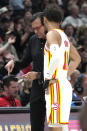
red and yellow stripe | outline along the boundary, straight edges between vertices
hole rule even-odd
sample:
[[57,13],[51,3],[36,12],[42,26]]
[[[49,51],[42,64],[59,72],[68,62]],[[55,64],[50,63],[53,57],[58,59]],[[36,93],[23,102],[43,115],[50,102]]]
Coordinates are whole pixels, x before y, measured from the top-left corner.
[[60,115],[61,111],[60,113],[61,108],[60,110],[61,107],[60,102],[61,98],[60,93],[60,87],[59,82],[58,80],[56,84],[57,94],[57,103],[59,106],[58,110],[57,111],[57,122],[59,125],[60,121]]
[[63,70],[68,70],[68,51],[65,51],[64,56],[64,61]]
[[57,77],[57,69],[58,71],[57,67],[52,77],[52,79],[56,79]]
[[48,123],[51,122],[53,125],[54,121],[54,111],[51,107],[52,107],[52,104],[54,104],[54,91],[53,84],[50,84],[50,101],[51,99],[50,103],[50,113]]
[[45,47],[44,50],[45,51],[48,53],[48,66],[49,68],[50,58],[51,60],[51,55],[50,51],[48,51]]

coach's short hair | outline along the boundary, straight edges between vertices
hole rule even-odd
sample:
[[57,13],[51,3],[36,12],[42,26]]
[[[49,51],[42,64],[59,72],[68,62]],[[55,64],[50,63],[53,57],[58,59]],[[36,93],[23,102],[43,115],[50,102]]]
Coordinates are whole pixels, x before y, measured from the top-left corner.
[[43,12],[38,12],[34,14],[33,15],[31,19],[31,23],[37,19],[38,18],[40,18],[42,26],[43,24],[44,26],[43,19]]
[[63,19],[63,12],[60,7],[56,4],[48,4],[45,9],[44,11],[44,15],[48,20],[48,21],[60,23]]

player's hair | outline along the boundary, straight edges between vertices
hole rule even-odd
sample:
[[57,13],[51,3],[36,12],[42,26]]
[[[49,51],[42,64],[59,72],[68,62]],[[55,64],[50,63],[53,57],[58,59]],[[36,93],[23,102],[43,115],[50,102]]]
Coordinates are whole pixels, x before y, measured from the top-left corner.
[[48,4],[45,9],[44,11],[44,15],[48,20],[48,21],[60,23],[63,19],[63,12],[60,7],[56,4]]

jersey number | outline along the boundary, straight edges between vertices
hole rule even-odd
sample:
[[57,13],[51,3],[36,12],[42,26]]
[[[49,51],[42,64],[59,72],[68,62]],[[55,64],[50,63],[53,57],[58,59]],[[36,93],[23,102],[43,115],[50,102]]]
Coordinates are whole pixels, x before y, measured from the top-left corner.
[[63,70],[68,70],[68,51],[65,51],[64,56],[64,61]]

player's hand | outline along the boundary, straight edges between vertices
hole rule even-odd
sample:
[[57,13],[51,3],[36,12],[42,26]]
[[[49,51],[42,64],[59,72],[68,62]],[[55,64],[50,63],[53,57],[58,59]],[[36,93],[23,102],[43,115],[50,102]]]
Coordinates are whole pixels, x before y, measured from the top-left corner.
[[8,75],[11,73],[14,67],[14,61],[13,60],[9,61],[5,66],[5,68],[8,72]]
[[21,77],[26,78],[27,78],[31,80],[33,80],[37,79],[37,76],[38,72],[30,71],[32,72],[29,72]]
[[57,82],[59,80],[55,79],[52,79],[50,80],[46,78],[44,82],[43,87],[46,91],[47,89],[51,83],[52,84],[53,84]]
[[[56,83],[58,80],[59,79],[50,79],[49,83],[49,85],[52,84]],[[48,78],[45,78],[45,80],[49,80]]]
[[49,85],[54,84],[59,80],[57,79],[52,79],[50,80],[46,78],[44,84],[43,83],[43,87],[45,90],[45,94],[47,94],[48,96],[49,92]]
[[57,79],[51,79],[49,83],[50,84],[54,84],[59,80]]
[[48,95],[49,95],[50,92],[48,87],[45,91],[45,94]]

